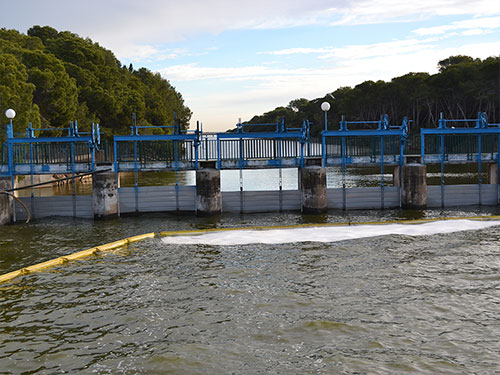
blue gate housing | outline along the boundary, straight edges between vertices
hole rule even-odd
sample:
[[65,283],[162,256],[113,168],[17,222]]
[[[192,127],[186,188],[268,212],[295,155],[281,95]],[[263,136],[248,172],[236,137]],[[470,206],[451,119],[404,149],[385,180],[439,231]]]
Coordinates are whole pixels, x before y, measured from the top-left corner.
[[[95,152],[100,142],[99,124],[92,124],[91,132],[79,132],[77,122],[70,122],[69,128],[32,128],[31,123],[27,129],[25,137],[15,137],[12,128],[12,124],[7,124],[7,138],[3,146],[4,152],[2,156],[3,162],[0,169],[0,174],[6,176],[42,174],[71,174],[95,171]],[[36,132],[66,132],[67,136],[37,137]]]
[[481,202],[483,165],[485,163],[496,163],[496,173],[499,177],[500,169],[500,124],[492,124],[488,123],[486,113],[480,112],[476,119],[447,119],[441,114],[437,128],[430,129],[424,128],[421,129],[421,154],[422,162],[428,164],[432,163],[436,164],[439,163],[441,167],[440,180],[441,202],[444,202],[445,196],[445,164],[477,163],[479,201]]
[[[309,138],[310,123],[306,120],[304,120],[301,128],[287,128],[283,117],[277,123],[257,124],[246,124],[238,123],[235,132],[217,133],[217,169],[267,168],[272,167],[278,168],[287,167],[301,167],[304,165],[305,151],[305,145]],[[245,132],[245,127],[274,127],[275,131],[261,132]]]
[[[126,171],[132,171],[137,172],[140,170],[148,171],[169,170],[196,170],[198,167],[198,149],[203,131],[199,131],[199,122],[195,131],[182,131],[179,121],[175,121],[174,125],[160,126],[138,126],[134,123],[131,127],[131,134],[127,136],[114,136],[113,141],[115,158],[114,163],[115,172]],[[150,131],[167,129],[172,133],[168,134],[154,134],[148,135],[139,133],[140,129],[146,129]]]

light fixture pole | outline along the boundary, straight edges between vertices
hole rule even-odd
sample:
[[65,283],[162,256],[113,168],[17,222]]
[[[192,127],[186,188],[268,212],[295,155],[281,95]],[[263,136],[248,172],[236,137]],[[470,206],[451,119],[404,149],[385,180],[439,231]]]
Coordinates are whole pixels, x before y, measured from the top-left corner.
[[331,107],[329,103],[325,101],[321,105],[321,110],[324,111],[324,117],[325,129],[323,130],[327,131],[327,113],[330,109]]
[[13,149],[12,151],[13,144],[8,140],[14,137],[13,128],[13,119],[16,115],[16,112],[12,109],[10,108],[5,111],[5,115],[10,121],[8,125],[7,126],[7,143],[8,161],[9,173],[12,177],[12,186],[14,186],[13,163]]
[[16,115],[16,112],[12,109],[10,108],[5,111],[5,115],[10,121],[8,125],[7,126],[7,138],[13,138],[13,119]]

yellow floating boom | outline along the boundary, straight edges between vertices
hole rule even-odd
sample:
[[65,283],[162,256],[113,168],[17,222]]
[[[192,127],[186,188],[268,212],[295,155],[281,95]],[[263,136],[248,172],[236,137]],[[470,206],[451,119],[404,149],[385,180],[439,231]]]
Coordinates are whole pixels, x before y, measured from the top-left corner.
[[0,284],[18,277],[42,270],[47,268],[56,266],[75,260],[94,255],[102,251],[112,250],[126,245],[130,243],[136,242],[146,238],[151,238],[155,237],[155,232],[129,237],[124,239],[85,250],[68,255],[60,257],[41,263],[40,263],[14,271],[6,274],[0,275]]
[[[288,225],[274,226],[260,226],[206,229],[196,230],[166,231],[159,232],[158,236],[164,237],[168,236],[191,235],[203,234],[210,232],[245,230],[259,230],[286,229],[316,227],[342,226],[351,225],[373,225],[396,224],[417,224],[447,220],[478,220],[483,221],[488,220],[500,220],[500,215],[494,215],[490,216],[452,217],[405,220],[399,220],[372,222],[322,223]],[[103,251],[111,250],[148,238],[154,238],[157,234],[153,232],[130,237],[125,239],[102,245],[68,255],[59,257],[48,261],[20,269],[6,274],[0,275],[0,283],[6,282],[15,278],[72,261],[93,255]]]

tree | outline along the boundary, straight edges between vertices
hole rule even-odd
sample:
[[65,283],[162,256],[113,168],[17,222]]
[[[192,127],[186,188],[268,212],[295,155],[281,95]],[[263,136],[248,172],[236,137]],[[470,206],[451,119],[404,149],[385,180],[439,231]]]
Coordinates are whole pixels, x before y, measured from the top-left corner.
[[442,72],[448,68],[455,65],[460,64],[468,63],[472,63],[478,61],[468,56],[461,55],[457,55],[455,56],[451,56],[443,60],[439,61],[438,66],[439,72]]
[[[33,103],[33,94],[35,89],[35,85],[28,82],[28,75],[24,66],[12,54],[0,53],[0,114],[3,118],[2,124],[6,123],[7,119],[3,115],[8,108],[13,108],[16,112],[16,117],[13,122],[15,132],[23,132],[31,121],[34,127],[40,127],[40,118],[39,109],[37,105]],[[5,135],[3,129],[0,133],[0,138],[4,139]]]
[[[174,121],[174,112],[183,127],[187,129],[192,113],[185,104],[181,94],[163,77],[144,68],[135,71],[131,63],[128,69],[119,62],[112,52],[103,48],[88,38],[82,38],[68,31],[60,32],[48,26],[34,26],[28,30],[28,36],[13,30],[0,29],[0,50],[2,58],[8,54],[14,57],[17,69],[27,75],[14,80],[20,85],[24,83],[31,96],[24,99],[29,106],[36,109],[36,115],[26,110],[20,111],[20,105],[16,108],[19,118],[27,125],[28,118],[39,124],[41,120],[46,125],[66,125],[69,121],[78,120],[80,128],[87,130],[92,122],[100,122],[101,129],[105,129],[106,134],[128,133],[133,113],[137,114],[138,123],[149,125],[171,125]],[[3,75],[0,79],[0,85],[7,86],[6,79]]]
[[253,117],[249,122],[254,123],[275,119],[279,116],[285,116],[288,124],[300,125],[301,120],[306,118],[313,123],[311,135],[319,135],[324,126],[323,114],[320,109],[321,102],[327,101],[332,105],[328,115],[329,129],[337,129],[336,124],[344,114],[347,120],[356,121],[369,121],[378,120],[382,114],[388,114],[392,123],[400,123],[405,116],[412,120],[411,131],[415,133],[422,127],[435,127],[441,111],[447,119],[467,118],[471,119],[476,118],[478,112],[486,112],[490,123],[500,123],[500,57],[491,57],[484,60],[474,59],[468,56],[452,56],[439,62],[439,73],[433,75],[413,72],[394,78],[389,82],[368,80],[353,87],[342,87],[323,97],[308,101],[304,99],[292,100],[287,107],[279,107],[262,115]]
[[67,73],[62,62],[51,55],[36,51],[24,51],[22,59],[27,69],[29,80],[35,85],[35,89],[33,101],[39,106],[43,122],[47,125],[58,126],[65,125],[75,119],[75,115],[78,104],[78,94],[75,79],[71,78]]

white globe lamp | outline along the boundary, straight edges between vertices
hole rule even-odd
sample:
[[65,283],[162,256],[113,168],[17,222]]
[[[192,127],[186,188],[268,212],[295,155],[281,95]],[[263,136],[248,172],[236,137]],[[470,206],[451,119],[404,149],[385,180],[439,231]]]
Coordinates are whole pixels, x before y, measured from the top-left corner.
[[12,119],[16,116],[16,112],[12,109],[10,108],[5,111],[5,115],[10,121],[6,128],[7,138],[12,138],[14,137],[13,132],[13,124]]
[[16,114],[15,110],[14,110],[10,108],[5,111],[5,116],[11,120],[16,116]]
[[321,105],[321,110],[324,111],[324,130],[327,131],[327,113],[330,109],[331,108],[330,103],[329,103],[325,101]]

